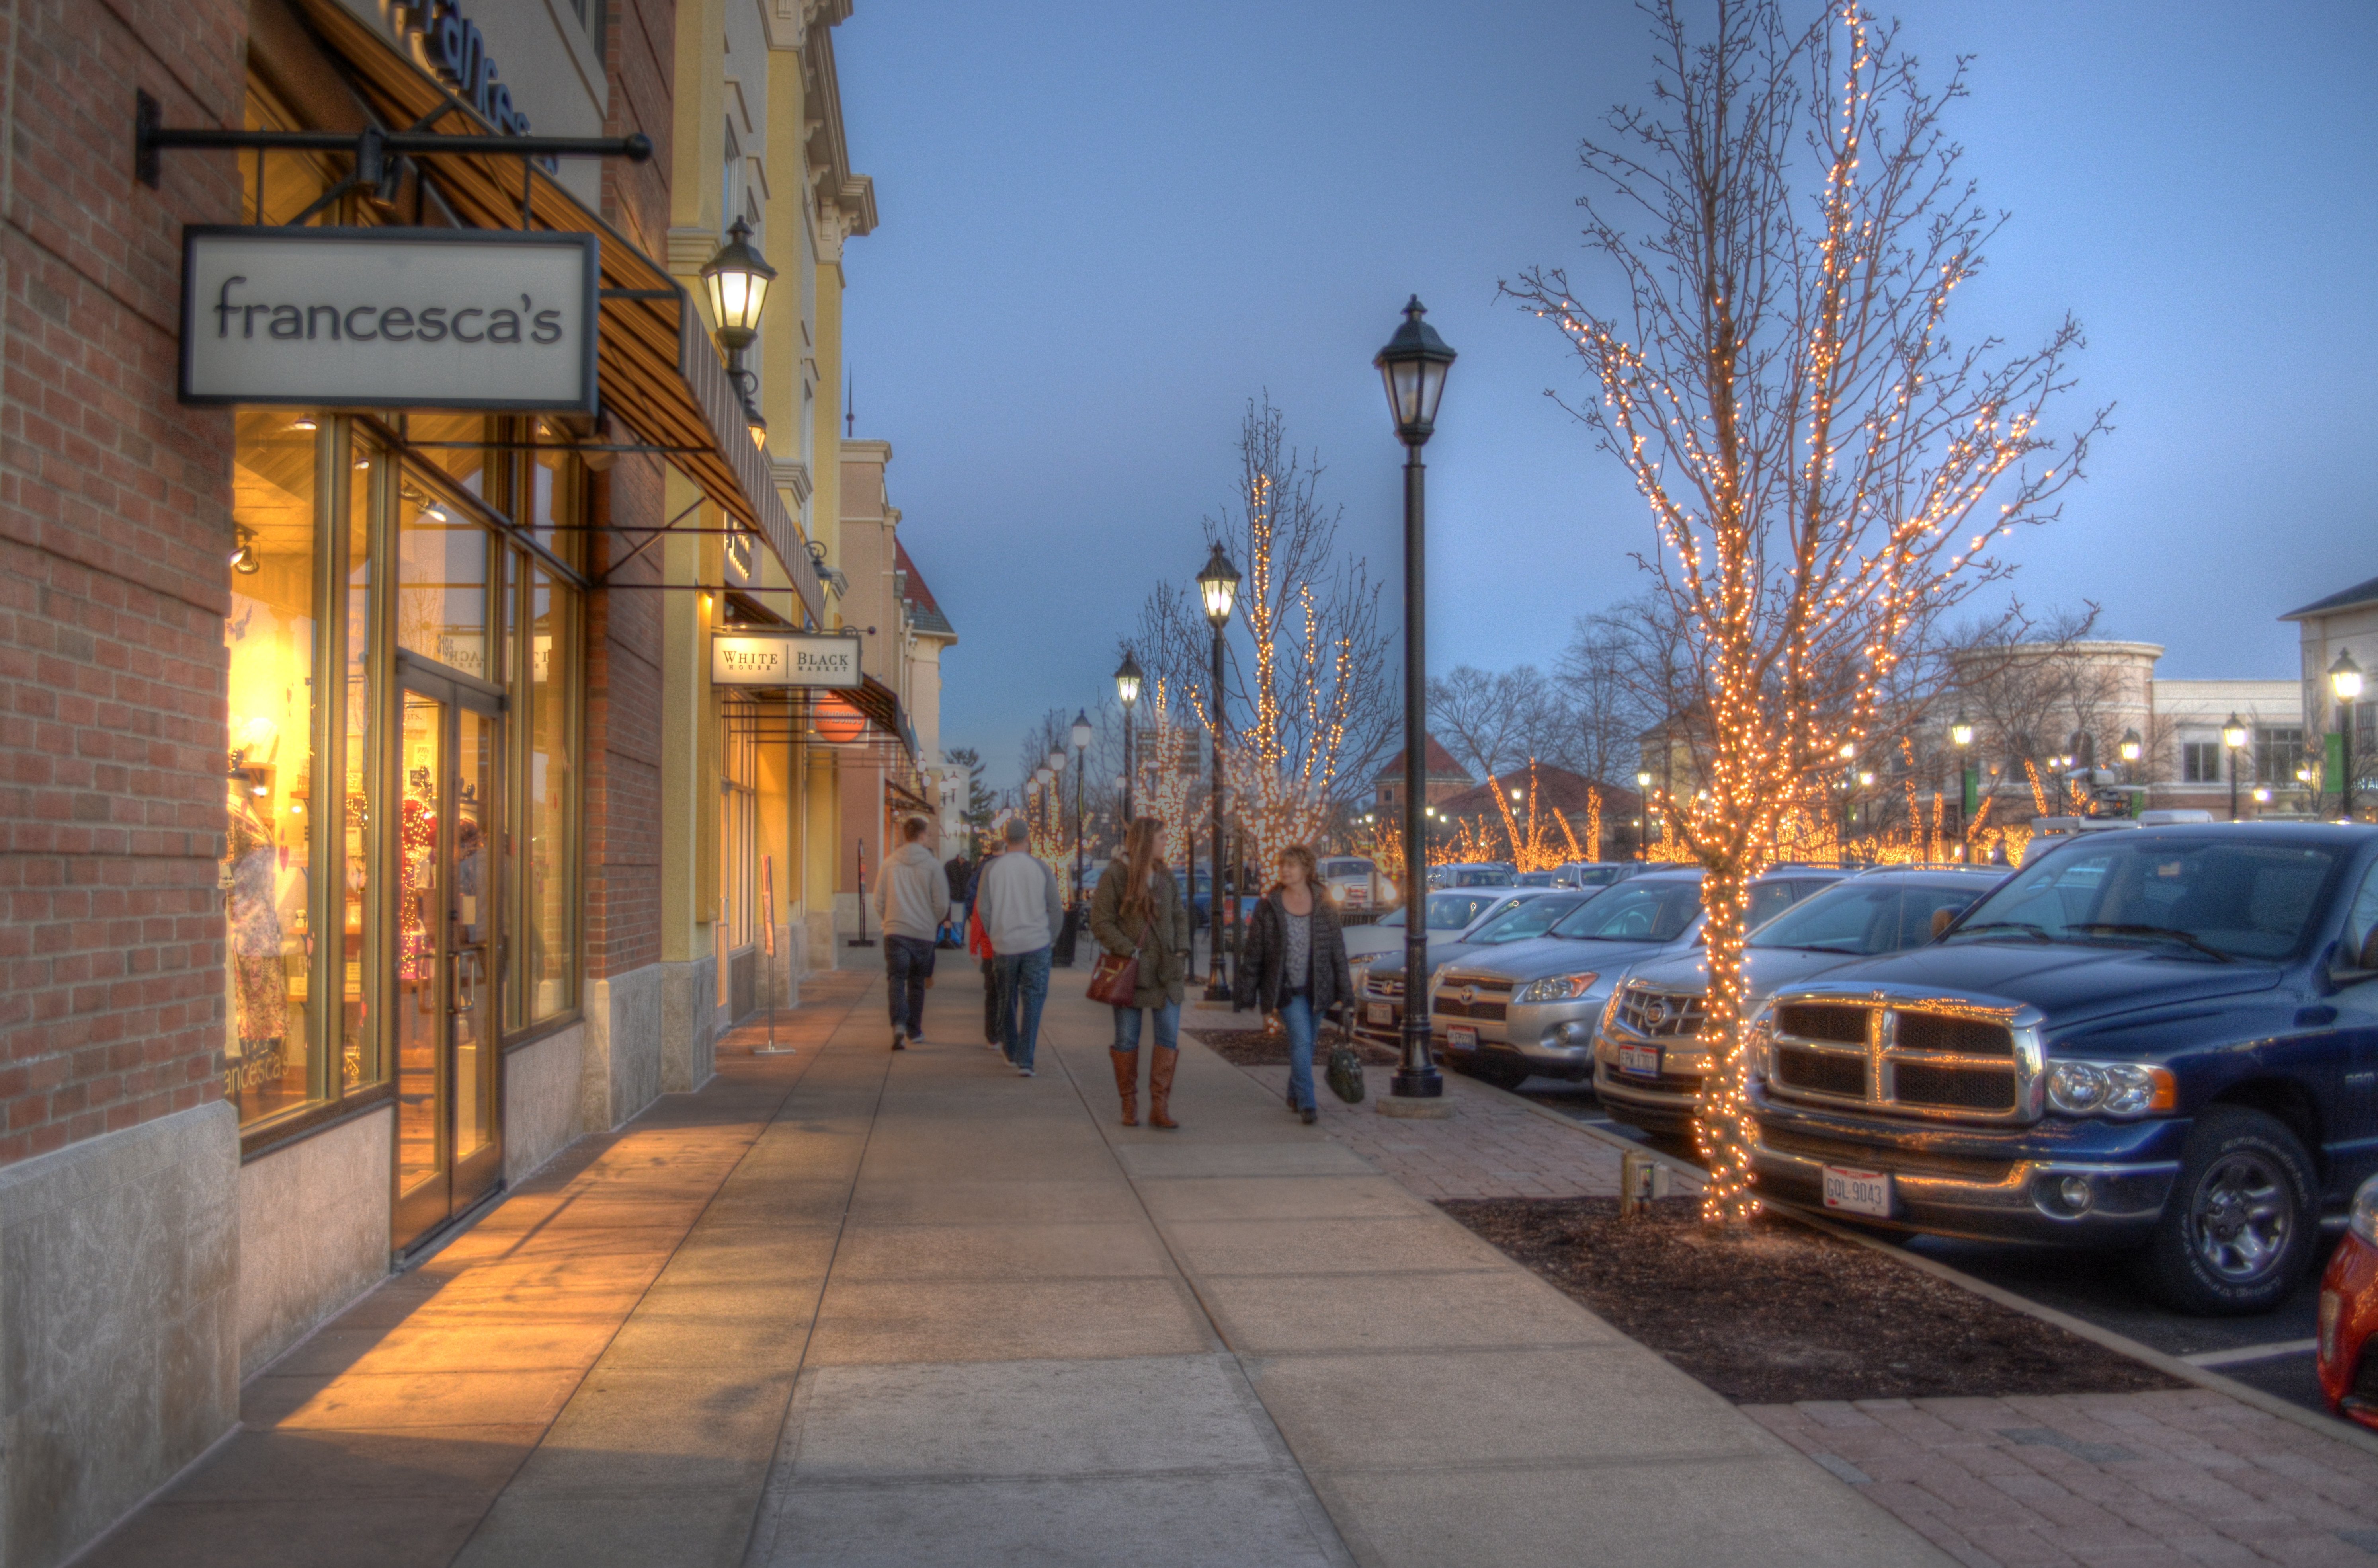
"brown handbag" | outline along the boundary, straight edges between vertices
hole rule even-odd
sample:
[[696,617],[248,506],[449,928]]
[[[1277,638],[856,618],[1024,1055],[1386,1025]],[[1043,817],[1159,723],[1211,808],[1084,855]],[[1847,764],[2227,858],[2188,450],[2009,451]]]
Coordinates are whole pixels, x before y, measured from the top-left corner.
[[1123,957],[1102,952],[1094,964],[1087,988],[1087,999],[1117,1008],[1135,1007],[1139,967],[1136,953]]

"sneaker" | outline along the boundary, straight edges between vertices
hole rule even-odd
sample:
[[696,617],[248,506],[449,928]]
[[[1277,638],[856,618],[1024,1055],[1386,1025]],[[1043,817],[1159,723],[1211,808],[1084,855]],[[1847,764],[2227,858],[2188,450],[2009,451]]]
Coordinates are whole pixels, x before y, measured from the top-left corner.
[[1314,1125],[1317,1120],[1317,1107],[1309,1105],[1303,1107],[1300,1113],[1303,1123],[1307,1125]]
[[906,1049],[903,1032],[895,1028],[893,1032],[893,1035],[891,1048],[895,1051]]
[[925,1037],[919,1033],[913,1033],[908,1035],[908,1042],[913,1045],[921,1047],[928,1044]]
[[1029,1066],[1020,1066],[1017,1070],[1020,1075],[1028,1078],[1034,1076],[1034,1069]]

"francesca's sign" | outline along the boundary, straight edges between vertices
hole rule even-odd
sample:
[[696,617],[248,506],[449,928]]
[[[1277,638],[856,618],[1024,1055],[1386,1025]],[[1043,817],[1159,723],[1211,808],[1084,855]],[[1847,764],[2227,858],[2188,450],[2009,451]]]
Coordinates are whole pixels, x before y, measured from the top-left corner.
[[716,685],[752,687],[858,688],[861,683],[859,637],[805,634],[720,634],[713,638],[712,680]]
[[185,236],[180,394],[185,402],[595,412],[598,288],[594,235],[438,229],[270,229],[192,225]]

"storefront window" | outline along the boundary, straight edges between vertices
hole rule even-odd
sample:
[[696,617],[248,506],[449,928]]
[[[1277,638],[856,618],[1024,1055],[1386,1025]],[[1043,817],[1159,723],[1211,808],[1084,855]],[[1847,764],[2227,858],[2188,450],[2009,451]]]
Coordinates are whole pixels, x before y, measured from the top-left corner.
[[245,1124],[321,1098],[312,1051],[311,960],[315,945],[309,904],[312,833],[318,584],[316,545],[321,433],[316,420],[276,410],[255,410],[237,417],[234,487],[234,551],[229,563],[230,611],[223,630],[228,661],[226,825],[219,880],[226,914],[224,1084]]
[[722,922],[729,948],[747,946],[755,940],[757,841],[757,716],[755,705],[737,700],[728,704],[725,720],[721,847],[724,857],[720,884],[725,901]]
[[521,982],[516,987],[515,1022],[528,1023],[560,1015],[576,1008],[575,861],[570,826],[575,792],[576,737],[570,673],[576,640],[576,592],[534,562],[528,568],[525,664],[523,691],[527,729],[523,786],[526,852],[519,880],[524,907],[516,949],[521,953]]
[[396,636],[398,646],[485,682],[496,678],[489,659],[488,531],[441,498],[420,473],[408,467],[401,485],[398,510],[398,564]]
[[478,414],[409,413],[404,420],[405,439],[422,460],[443,472],[451,482],[465,492],[499,506],[505,501],[499,486],[488,485],[489,454],[486,444],[493,438],[488,416]]
[[384,490],[372,477],[390,472],[381,453],[374,445],[357,437],[351,443],[344,632],[343,801],[340,836],[342,852],[342,915],[340,956],[342,1011],[339,1026],[343,1084],[350,1090],[383,1082],[387,1074],[376,1020],[370,1017],[366,923],[378,924],[372,914],[374,878],[370,774],[378,735],[371,562],[378,502]]
[[535,446],[524,466],[523,490],[517,518],[540,544],[563,562],[576,568],[583,558],[580,552],[583,536],[577,527],[582,521],[583,464],[575,455],[547,445],[558,437],[543,421],[530,422]]

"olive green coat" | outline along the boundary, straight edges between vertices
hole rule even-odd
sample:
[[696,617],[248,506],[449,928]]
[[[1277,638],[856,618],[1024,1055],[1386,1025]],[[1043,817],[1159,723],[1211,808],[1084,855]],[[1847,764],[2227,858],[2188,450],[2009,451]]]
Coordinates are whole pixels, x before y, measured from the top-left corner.
[[1189,943],[1189,925],[1177,883],[1168,868],[1159,863],[1151,871],[1152,912],[1147,921],[1124,924],[1121,911],[1123,893],[1130,880],[1130,863],[1118,857],[1099,877],[1089,916],[1090,932],[1108,952],[1120,956],[1138,955],[1139,967],[1135,1006],[1149,1010],[1183,1000]]

